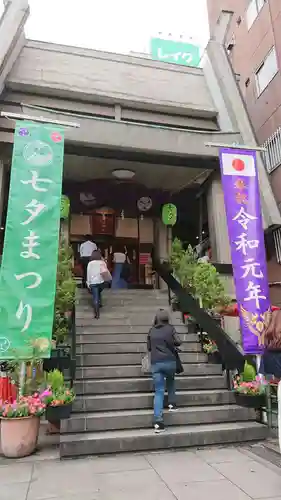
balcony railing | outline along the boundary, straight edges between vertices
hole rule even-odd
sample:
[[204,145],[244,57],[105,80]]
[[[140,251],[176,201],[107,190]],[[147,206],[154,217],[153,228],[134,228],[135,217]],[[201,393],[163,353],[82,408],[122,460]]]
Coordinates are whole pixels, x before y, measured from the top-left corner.
[[276,131],[263,145],[266,149],[266,151],[262,153],[263,159],[265,163],[268,173],[272,172],[281,165],[281,127],[276,130]]

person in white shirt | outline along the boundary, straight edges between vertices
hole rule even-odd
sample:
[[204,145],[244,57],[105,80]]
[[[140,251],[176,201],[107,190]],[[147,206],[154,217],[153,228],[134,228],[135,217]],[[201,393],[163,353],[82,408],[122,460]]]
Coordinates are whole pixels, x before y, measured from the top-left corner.
[[97,248],[97,244],[92,241],[92,239],[91,235],[86,235],[84,239],[86,240],[80,245],[79,253],[80,251],[80,259],[82,267],[83,273],[82,280],[82,284],[83,288],[86,288],[87,271],[87,267],[90,260],[93,252],[98,249]]
[[99,316],[99,310],[101,306],[101,294],[105,281],[111,281],[111,276],[106,264],[102,258],[101,253],[97,250],[93,252],[93,253],[87,267],[87,285],[93,296],[93,301],[95,316],[98,320]]

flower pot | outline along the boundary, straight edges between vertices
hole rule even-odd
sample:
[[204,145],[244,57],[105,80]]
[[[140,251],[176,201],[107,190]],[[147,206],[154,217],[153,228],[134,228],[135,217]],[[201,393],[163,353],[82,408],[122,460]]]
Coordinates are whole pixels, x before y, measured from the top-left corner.
[[46,419],[50,422],[57,422],[60,420],[68,419],[70,417],[72,409],[72,402],[71,404],[56,406],[48,406],[45,413]]
[[172,301],[171,306],[173,312],[177,312],[180,311],[180,306],[178,301]]
[[212,364],[221,364],[221,357],[218,351],[208,354],[208,362]]
[[188,333],[192,334],[196,334],[198,330],[198,328],[196,322],[189,318],[188,318],[186,323],[186,325],[187,323]]
[[40,421],[40,417],[30,416],[29,417],[11,418],[1,418],[1,446],[3,455],[8,458],[20,458],[31,455],[36,449],[39,431]]
[[256,395],[243,394],[241,393],[235,392],[235,398],[237,405],[249,408],[257,409],[263,407],[266,403],[265,396],[264,394]]

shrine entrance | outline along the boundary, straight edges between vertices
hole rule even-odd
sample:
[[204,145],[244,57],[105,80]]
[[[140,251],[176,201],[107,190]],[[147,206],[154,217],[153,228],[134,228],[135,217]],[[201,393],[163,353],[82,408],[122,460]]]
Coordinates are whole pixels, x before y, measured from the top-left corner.
[[[168,187],[168,180],[162,188],[148,181],[144,175],[142,183],[134,180],[98,179],[78,183],[66,178],[63,185],[63,193],[69,197],[71,210],[68,228],[69,240],[74,252],[74,272],[77,277],[81,276],[82,272],[79,255],[79,249],[85,235],[91,235],[108,264],[109,269],[113,270],[113,252],[118,251],[123,251],[127,254],[131,264],[131,273],[130,286],[134,288],[147,288],[158,287],[152,268],[152,254],[156,255],[161,261],[168,261],[173,237],[179,237],[186,245],[190,244],[201,251],[208,248],[208,229],[206,205],[204,195],[200,194],[201,184],[171,191]],[[165,225],[162,221],[162,207],[168,203],[174,203],[177,208],[177,220],[173,228]],[[190,169],[173,168],[179,170],[179,174],[188,173]],[[161,165],[163,173],[165,167]]]

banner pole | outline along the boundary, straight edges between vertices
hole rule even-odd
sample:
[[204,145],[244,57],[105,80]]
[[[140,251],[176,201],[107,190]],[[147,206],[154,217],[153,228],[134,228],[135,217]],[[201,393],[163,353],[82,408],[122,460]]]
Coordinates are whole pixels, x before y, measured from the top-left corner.
[[218,148],[235,149],[253,151],[266,152],[267,150],[265,147],[259,146],[237,144],[235,143],[230,144],[207,142],[203,144],[207,147],[214,147]]
[[48,118],[44,118],[43,116],[38,117],[26,115],[27,114],[21,114],[9,112],[5,112],[1,111],[0,116],[8,119],[15,120],[15,121],[20,120],[50,124],[61,126],[66,128],[70,127],[75,128],[80,128],[80,124],[75,122],[70,122],[57,120],[53,120]]
[[22,362],[20,366],[19,386],[19,396],[22,396],[24,391],[25,379],[25,375],[26,369],[25,362]]

